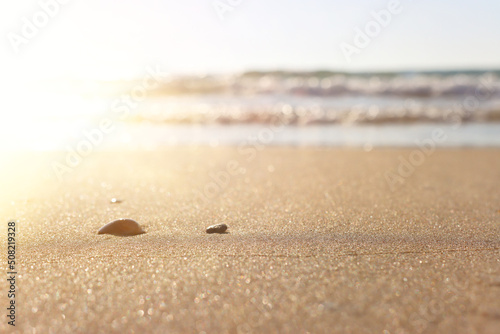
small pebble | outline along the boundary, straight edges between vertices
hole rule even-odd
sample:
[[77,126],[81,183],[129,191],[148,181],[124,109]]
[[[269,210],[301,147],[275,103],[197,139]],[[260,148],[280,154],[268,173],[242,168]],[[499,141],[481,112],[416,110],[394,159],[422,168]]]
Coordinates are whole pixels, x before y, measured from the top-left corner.
[[137,222],[131,219],[121,218],[108,223],[98,230],[98,234],[109,234],[119,236],[130,236],[145,233],[145,231],[141,228]]
[[229,227],[225,224],[217,224],[215,225],[210,226],[206,229],[206,233],[210,233],[208,234],[215,233],[224,233],[228,228]]
[[112,198],[110,201],[111,203],[116,204],[117,204],[122,202],[123,201],[116,198]]

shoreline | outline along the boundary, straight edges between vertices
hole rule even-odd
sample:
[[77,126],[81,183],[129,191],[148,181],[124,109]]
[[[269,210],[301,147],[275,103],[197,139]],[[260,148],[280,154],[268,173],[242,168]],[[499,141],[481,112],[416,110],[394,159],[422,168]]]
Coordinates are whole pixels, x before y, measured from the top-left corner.
[[[233,125],[211,124],[202,125],[198,124],[132,123],[114,123],[105,127],[95,124],[84,122],[61,129],[53,124],[32,124],[24,130],[39,138],[35,141],[28,140],[24,133],[5,128],[3,134],[5,143],[0,146],[0,153],[10,153],[24,151],[43,152],[88,150],[92,151],[147,150],[159,150],[184,146],[235,147],[252,145],[277,147],[344,148],[372,150],[378,148],[416,148],[417,143],[431,138],[436,130],[442,131],[447,137],[436,147],[449,148],[468,148],[500,147],[500,122],[431,123],[399,124],[311,124],[304,125],[240,124]],[[50,136],[43,132],[44,126],[50,128]]]

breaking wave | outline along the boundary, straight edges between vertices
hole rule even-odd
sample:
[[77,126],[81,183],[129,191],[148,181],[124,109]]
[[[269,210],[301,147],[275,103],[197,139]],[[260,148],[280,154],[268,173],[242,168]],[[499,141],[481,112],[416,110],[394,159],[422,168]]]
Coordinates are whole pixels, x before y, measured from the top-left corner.
[[305,125],[310,124],[345,123],[442,122],[500,121],[500,73],[496,71],[483,71],[402,73],[341,73],[320,71],[316,72],[250,72],[238,75],[194,77],[173,77],[161,83],[158,88],[150,92],[150,98],[135,111],[129,120],[175,123],[197,123],[202,124],[277,123]]

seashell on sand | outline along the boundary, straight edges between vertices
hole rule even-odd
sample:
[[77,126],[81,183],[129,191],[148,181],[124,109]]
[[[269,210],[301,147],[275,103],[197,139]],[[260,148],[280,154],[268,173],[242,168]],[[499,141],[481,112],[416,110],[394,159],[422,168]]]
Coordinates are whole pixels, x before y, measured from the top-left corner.
[[213,233],[224,233],[228,228],[229,227],[225,224],[218,224],[210,226],[206,229],[206,233],[212,234]]
[[119,236],[129,236],[141,234],[146,232],[139,226],[137,222],[131,219],[121,218],[110,222],[102,227],[98,230],[98,234],[109,234]]
[[113,198],[109,201],[113,204],[117,204],[122,202],[122,200],[115,198]]

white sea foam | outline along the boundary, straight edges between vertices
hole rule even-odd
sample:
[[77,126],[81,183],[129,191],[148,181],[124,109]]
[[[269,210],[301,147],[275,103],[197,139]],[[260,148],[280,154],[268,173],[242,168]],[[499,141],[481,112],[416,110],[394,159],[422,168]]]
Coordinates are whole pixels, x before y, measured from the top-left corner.
[[461,121],[500,121],[500,75],[496,72],[407,73],[351,74],[342,74],[326,72],[310,73],[265,72],[261,73],[249,73],[237,76],[203,77],[178,77],[162,83],[158,89],[151,93],[152,98],[141,105],[128,120],[139,121],[144,120],[156,122],[209,124],[266,123],[278,122],[287,124],[350,123],[356,122],[365,123],[426,121],[450,122]]

